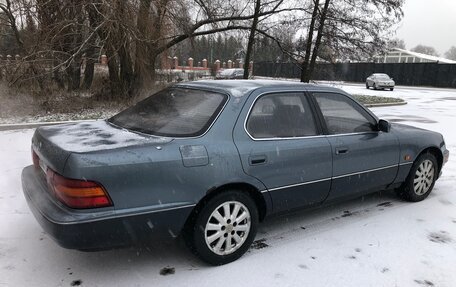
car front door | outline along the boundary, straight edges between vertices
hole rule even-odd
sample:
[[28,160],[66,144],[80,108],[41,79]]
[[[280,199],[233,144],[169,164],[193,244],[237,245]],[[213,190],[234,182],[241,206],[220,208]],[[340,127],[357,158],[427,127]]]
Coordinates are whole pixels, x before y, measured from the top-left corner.
[[377,127],[377,120],[362,106],[346,95],[337,93],[321,92],[313,92],[312,94],[316,101],[323,124],[326,128],[327,137],[331,145],[333,157],[333,166],[331,190],[328,198],[329,200],[350,195],[365,193],[371,191],[383,189],[393,182],[397,173],[399,161],[399,142],[394,134],[380,131]]
[[292,209],[321,202],[327,197],[330,187],[332,168],[332,162],[331,147],[326,137],[321,134],[321,128],[315,116],[314,110],[304,92],[288,91],[265,93],[258,92],[250,96],[236,124],[233,135],[235,143],[238,149],[244,171],[263,182],[267,189],[261,192],[268,192],[272,198],[274,212]]

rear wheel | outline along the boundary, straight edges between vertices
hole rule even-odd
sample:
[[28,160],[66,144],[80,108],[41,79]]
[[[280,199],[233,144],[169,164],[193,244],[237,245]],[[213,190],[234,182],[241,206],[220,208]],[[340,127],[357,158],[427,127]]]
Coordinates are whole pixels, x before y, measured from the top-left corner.
[[406,180],[403,184],[398,190],[398,195],[403,199],[409,201],[415,202],[424,200],[431,192],[434,186],[436,180],[438,176],[438,165],[435,156],[429,153],[420,155],[412,166],[409,174]]
[[193,252],[204,261],[213,265],[222,265],[233,261],[241,257],[248,249],[255,237],[259,220],[258,211],[255,203],[251,197],[240,191],[231,190],[220,193],[209,200],[197,213],[193,224],[190,228],[187,240]]

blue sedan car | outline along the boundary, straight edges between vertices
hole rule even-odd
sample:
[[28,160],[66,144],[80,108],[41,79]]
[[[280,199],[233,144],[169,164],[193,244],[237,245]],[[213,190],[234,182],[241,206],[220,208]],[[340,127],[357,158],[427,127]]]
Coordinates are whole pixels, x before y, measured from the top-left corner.
[[443,137],[438,133],[399,124],[391,124],[377,117],[342,90],[323,86],[281,81],[224,80],[220,81],[201,81],[177,84],[155,94],[107,120],[37,128],[32,140],[33,165],[25,168],[22,175],[23,190],[30,208],[43,229],[63,247],[82,250],[94,250],[150,242],[159,238],[183,236],[193,252],[206,262],[216,265],[227,263],[237,259],[248,250],[255,237],[258,225],[266,216],[387,189],[395,189],[400,197],[409,201],[421,201],[429,195],[449,156]]

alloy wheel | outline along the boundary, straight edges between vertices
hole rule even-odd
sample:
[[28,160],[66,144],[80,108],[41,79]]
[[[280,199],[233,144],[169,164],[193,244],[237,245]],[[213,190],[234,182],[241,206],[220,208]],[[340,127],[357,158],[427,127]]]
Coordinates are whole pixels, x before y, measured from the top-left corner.
[[204,231],[205,239],[207,245],[211,251],[218,255],[227,255],[232,253],[239,249],[243,245],[249,234],[251,226],[251,216],[249,211],[244,204],[237,201],[227,201],[218,206],[209,217]]
[[432,185],[434,178],[435,171],[434,164],[429,160],[424,160],[419,166],[416,171],[415,174],[413,184],[414,192],[418,195],[422,195],[428,192]]

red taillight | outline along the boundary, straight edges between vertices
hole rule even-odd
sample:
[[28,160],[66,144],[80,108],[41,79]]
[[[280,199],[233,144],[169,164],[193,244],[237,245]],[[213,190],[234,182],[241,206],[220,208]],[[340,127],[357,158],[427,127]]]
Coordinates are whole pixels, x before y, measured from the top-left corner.
[[56,173],[48,168],[46,176],[49,185],[57,198],[66,205],[72,208],[92,208],[112,206],[112,203],[106,192],[102,186],[96,182],[71,179],[66,178]]
[[32,156],[33,164],[35,167],[36,168],[40,168],[39,162],[39,158],[35,151],[34,151],[32,147]]

